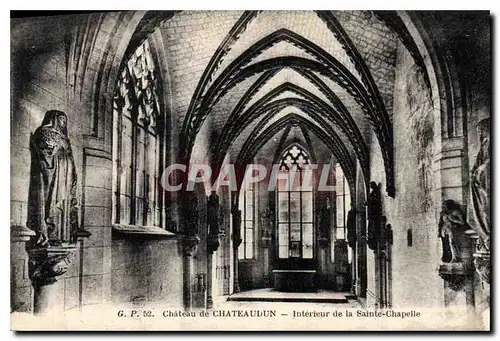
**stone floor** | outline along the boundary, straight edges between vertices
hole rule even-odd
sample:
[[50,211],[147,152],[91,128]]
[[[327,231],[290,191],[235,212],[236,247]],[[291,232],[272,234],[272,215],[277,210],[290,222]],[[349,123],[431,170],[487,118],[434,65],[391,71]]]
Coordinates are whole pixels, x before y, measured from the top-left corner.
[[346,292],[337,292],[325,290],[319,290],[316,292],[285,292],[277,291],[271,288],[266,288],[262,289],[258,289],[240,292],[227,297],[227,301],[250,302],[297,302],[320,303],[348,303],[349,300],[354,298],[352,295]]

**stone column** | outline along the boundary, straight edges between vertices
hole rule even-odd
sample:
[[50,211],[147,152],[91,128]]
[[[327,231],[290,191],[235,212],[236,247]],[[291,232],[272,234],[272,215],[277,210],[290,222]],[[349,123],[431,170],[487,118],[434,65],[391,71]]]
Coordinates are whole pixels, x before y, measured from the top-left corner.
[[234,247],[233,251],[234,267],[234,293],[236,293],[240,292],[239,280],[238,273],[238,247]]
[[270,286],[269,265],[269,248],[271,244],[271,237],[266,234],[268,233],[264,233],[261,238],[260,241],[259,245],[262,250],[263,255],[264,269],[264,284],[267,288],[268,287]]
[[356,245],[358,266],[357,267],[357,291],[356,293],[358,297],[366,298],[367,282],[367,273],[366,264],[367,260],[366,255],[366,251],[367,247],[366,242],[366,236],[365,215],[358,215],[356,220],[357,224],[357,241]]
[[[318,281],[319,288],[327,288],[327,263],[329,258],[328,254],[330,243],[329,239],[324,237],[319,237],[317,240],[318,249],[317,252],[317,257],[320,271]],[[331,242],[334,243],[333,239]]]
[[352,252],[352,256],[351,261],[352,262],[351,267],[351,285],[350,292],[352,295],[356,295],[357,287],[357,260],[357,255],[356,244],[354,244],[351,248]]
[[207,284],[206,282],[207,290],[207,304],[206,302],[207,309],[213,308],[213,298],[212,287],[213,277],[212,279],[213,256],[214,252],[216,252],[220,245],[219,239],[218,235],[211,235],[209,234],[207,242]]
[[191,310],[192,306],[192,289],[193,255],[195,254],[200,241],[199,237],[195,236],[188,236],[182,241],[183,259],[183,302],[185,310]]
[[11,245],[10,249],[11,269],[11,312],[16,311],[27,312],[31,311],[31,303],[30,284],[28,279],[28,272],[26,271],[28,262],[28,254],[26,250],[26,244],[32,236],[35,236],[35,232],[23,226],[17,225],[11,225]]
[[213,255],[218,249],[220,245],[219,236],[221,221],[220,209],[219,200],[219,196],[214,192],[212,192],[208,200],[208,208],[207,215],[208,225],[207,248],[207,298],[206,305],[207,309],[211,309],[213,305],[212,280],[213,281],[212,275],[213,261]]
[[213,254],[212,252],[208,252],[207,257],[207,280],[206,284],[207,294],[206,308],[208,309],[212,309],[213,307],[213,294],[212,292],[213,288],[212,284],[213,280],[212,276],[213,266],[212,261],[213,263]]
[[234,204],[231,211],[233,220],[233,244],[234,276],[234,293],[240,292],[238,273],[238,248],[242,242],[241,235],[241,210],[237,209]]

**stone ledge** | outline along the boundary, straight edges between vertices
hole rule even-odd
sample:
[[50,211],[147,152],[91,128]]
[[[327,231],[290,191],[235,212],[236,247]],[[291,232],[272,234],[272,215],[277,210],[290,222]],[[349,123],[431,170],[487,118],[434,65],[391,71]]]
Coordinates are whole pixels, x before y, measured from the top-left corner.
[[25,242],[29,241],[31,237],[36,235],[36,233],[32,230],[24,226],[20,225],[11,225],[11,241],[14,242]]
[[177,239],[182,237],[179,235],[161,228],[153,226],[130,225],[124,224],[113,224],[112,227],[114,234],[122,236],[137,237],[152,237],[166,239]]

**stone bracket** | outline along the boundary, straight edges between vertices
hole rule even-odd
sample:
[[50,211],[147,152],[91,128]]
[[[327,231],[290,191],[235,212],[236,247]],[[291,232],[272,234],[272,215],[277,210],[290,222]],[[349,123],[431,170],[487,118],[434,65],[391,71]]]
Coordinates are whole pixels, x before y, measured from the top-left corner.
[[261,237],[260,241],[259,246],[263,248],[269,248],[271,244],[271,237]]
[[186,236],[184,240],[183,238],[182,245],[182,252],[184,256],[189,256],[187,257],[193,256],[194,253],[196,253],[197,248],[200,242],[200,238],[197,236]]
[[213,253],[217,251],[220,245],[219,237],[218,234],[216,235],[209,234],[209,235],[207,239],[207,252],[209,253]]
[[462,262],[452,262],[450,263],[441,263],[439,270],[439,276],[445,280],[449,285],[450,289],[457,291],[461,290],[465,286],[467,278],[472,276],[472,270],[468,267]]
[[57,278],[65,273],[72,262],[76,252],[76,244],[64,244],[56,246],[39,247],[28,250],[29,256],[29,276],[34,287],[51,284],[57,281]]

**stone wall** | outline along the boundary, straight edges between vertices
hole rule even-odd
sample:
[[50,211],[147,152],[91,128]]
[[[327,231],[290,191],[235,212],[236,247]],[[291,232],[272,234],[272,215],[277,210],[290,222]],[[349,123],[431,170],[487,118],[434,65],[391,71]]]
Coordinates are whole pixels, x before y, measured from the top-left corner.
[[[19,225],[26,226],[30,167],[31,163],[29,145],[30,134],[34,132],[41,124],[46,111],[55,109],[67,112],[66,66],[64,51],[61,47],[63,40],[63,31],[54,24],[55,20],[48,18],[41,18],[30,22],[19,21],[13,24],[12,30],[13,38],[11,46],[11,153],[11,225]],[[33,300],[31,283],[28,277],[27,259],[25,254],[19,254],[13,259],[13,274],[22,271],[14,289],[21,300],[12,304],[22,311],[31,311],[33,306]],[[84,116],[68,116],[68,134],[71,141],[76,167],[78,171],[78,192],[81,199],[83,185],[83,140],[81,134]],[[67,286],[68,298],[61,298],[67,303],[65,307],[72,308],[78,304],[78,275],[80,254],[75,261],[76,266],[66,274],[63,280],[58,284],[63,291]],[[34,35],[25,37],[23,31],[33,29]]]
[[[396,197],[389,198],[385,191],[385,177],[379,143],[373,135],[371,145],[371,180],[381,184],[383,207],[388,223],[392,225],[394,238],[392,263],[393,307],[426,307],[439,305],[442,300],[442,281],[436,271],[439,262],[436,213],[435,206],[440,204],[433,201],[434,189],[433,159],[436,152],[434,143],[437,132],[433,129],[436,112],[432,106],[422,75],[416,67],[412,58],[406,49],[401,44],[398,49],[394,96],[394,115],[393,121]],[[374,261],[373,252],[368,249],[368,291],[375,293]],[[407,240],[408,230],[412,230],[413,242],[410,247]]]
[[159,303],[163,306],[170,308],[182,308],[182,297],[183,287],[182,280],[173,280],[182,278],[182,254],[177,240],[142,240],[137,237],[132,240],[122,239],[114,240],[111,248],[113,261],[112,266],[111,290],[114,303],[134,302],[136,300],[144,300],[152,304]]
[[[78,199],[81,210],[80,224],[93,234],[78,247],[76,255],[66,274],[60,277],[56,285],[61,309],[73,309],[86,305],[111,303],[112,288],[117,290],[113,294],[127,302],[132,297],[142,294],[144,288],[148,290],[146,297],[155,300],[172,294],[173,301],[179,297],[183,281],[171,281],[172,288],[158,289],[161,285],[158,272],[149,272],[137,265],[131,245],[120,241],[111,248],[112,214],[112,183],[113,177],[111,147],[111,113],[94,113],[96,102],[102,99],[94,93],[100,84],[96,83],[99,77],[104,77],[103,84],[107,81],[105,73],[101,68],[103,60],[112,59],[120,46],[123,54],[125,47],[120,45],[123,36],[130,34],[126,25],[134,25],[134,12],[103,14],[100,29],[96,33],[92,46],[82,45],[82,52],[79,56],[67,54],[69,46],[65,42],[65,34],[73,30],[73,24],[87,20],[94,29],[98,14],[63,17],[47,17],[20,19],[12,23],[11,67],[11,225],[26,225],[30,163],[29,136],[40,126],[46,111],[53,109],[61,110],[68,115],[68,135],[71,141],[78,177]],[[13,309],[17,311],[33,311],[33,291],[28,275],[27,256],[23,249],[15,247],[16,252],[12,257],[12,273],[15,279],[12,283]],[[156,241],[143,248],[148,251],[142,256],[155,264],[168,264],[174,278],[179,278],[181,263],[175,242]],[[126,282],[131,268],[134,275],[144,271],[142,276],[149,284],[143,288],[139,282],[130,287],[117,287],[117,283]],[[93,131],[93,112],[96,116],[98,131]]]

